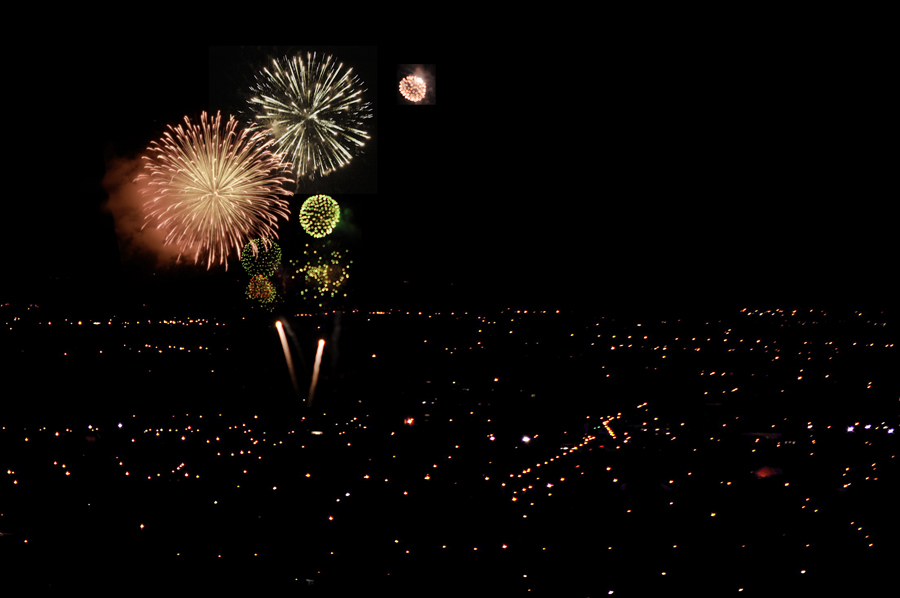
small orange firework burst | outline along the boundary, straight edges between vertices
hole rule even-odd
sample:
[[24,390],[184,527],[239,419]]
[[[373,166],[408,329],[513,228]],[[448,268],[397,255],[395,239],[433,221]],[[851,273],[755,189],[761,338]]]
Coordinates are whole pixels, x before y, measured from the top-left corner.
[[424,81],[421,77],[410,75],[400,81],[399,89],[402,96],[408,100],[414,102],[418,102],[425,98],[426,90],[426,86]]

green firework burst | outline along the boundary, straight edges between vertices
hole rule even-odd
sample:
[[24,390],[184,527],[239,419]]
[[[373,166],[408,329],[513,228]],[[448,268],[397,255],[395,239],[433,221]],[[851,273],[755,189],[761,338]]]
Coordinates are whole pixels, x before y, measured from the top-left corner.
[[241,263],[246,271],[252,276],[259,275],[266,277],[271,276],[281,264],[281,250],[277,243],[269,239],[258,238],[250,241],[243,248],[241,255]]
[[291,280],[298,283],[301,287],[300,295],[304,299],[312,301],[321,301],[341,296],[346,297],[345,286],[349,279],[349,270],[352,262],[349,258],[349,250],[339,250],[319,249],[306,245],[303,260],[288,260],[292,270]]
[[337,224],[340,218],[340,207],[334,199],[326,195],[315,195],[310,197],[302,204],[299,216],[301,224],[306,232],[316,238],[321,238],[331,233],[333,229]]

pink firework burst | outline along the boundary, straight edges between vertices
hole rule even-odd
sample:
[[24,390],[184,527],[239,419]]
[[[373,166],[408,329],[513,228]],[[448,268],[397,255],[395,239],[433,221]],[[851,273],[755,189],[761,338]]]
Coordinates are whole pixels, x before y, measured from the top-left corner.
[[149,144],[143,173],[134,181],[147,180],[146,186],[140,190],[145,196],[145,228],[150,222],[166,232],[166,244],[174,244],[180,251],[179,257],[192,254],[196,264],[204,257],[208,270],[213,263],[226,264],[232,250],[237,256],[250,238],[261,237],[277,238],[278,217],[289,218],[289,202],[281,196],[293,196],[281,186],[294,180],[279,173],[289,173],[291,164],[284,161],[284,154],[272,152],[269,148],[275,141],[266,138],[267,131],[238,130],[236,120],[231,116],[223,129],[220,111],[211,121],[203,111],[198,126],[185,117],[186,126],[168,127],[162,138]]

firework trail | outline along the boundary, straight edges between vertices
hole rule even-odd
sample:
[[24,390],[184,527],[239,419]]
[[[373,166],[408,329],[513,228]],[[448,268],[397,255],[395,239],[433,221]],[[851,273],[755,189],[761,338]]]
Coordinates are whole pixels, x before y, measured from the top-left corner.
[[282,345],[291,379],[296,394],[299,398],[299,389],[291,357],[282,323],[279,319],[276,324]]
[[316,387],[319,373],[323,349],[325,342],[323,338],[318,341],[318,347],[314,367],[312,380],[307,401],[307,406],[311,407],[312,402]]
[[332,333],[332,339],[330,347],[332,371],[332,375],[335,375],[338,356],[338,341],[341,331],[342,311],[338,310],[335,315],[334,321],[334,325]]
[[259,127],[271,129],[281,150],[289,155],[299,177],[325,176],[336,169],[349,163],[354,154],[370,137],[364,129],[364,121],[372,116],[371,104],[362,101],[362,82],[348,69],[342,72],[343,64],[336,64],[332,55],[322,60],[308,53],[305,62],[300,55],[290,59],[273,60],[272,70],[264,69],[256,78],[258,83],[251,89],[257,93],[249,102]]
[[289,218],[289,202],[277,196],[292,196],[291,192],[282,188],[281,184],[294,182],[289,177],[275,175],[279,171],[288,172],[292,164],[283,161],[283,154],[273,153],[269,148],[275,142],[266,139],[265,132],[250,133],[249,129],[237,130],[237,122],[231,116],[223,131],[220,112],[211,122],[203,111],[200,125],[192,124],[188,117],[184,118],[187,128],[170,126],[162,138],[149,146],[143,173],[134,180],[146,179],[149,183],[140,191],[148,198],[145,204],[145,222],[142,229],[155,220],[156,227],[166,231],[166,242],[179,248],[179,261],[182,255],[192,253],[196,264],[204,254],[208,268],[217,261],[227,269],[227,258],[231,250],[238,254],[251,237],[277,237],[278,217]]

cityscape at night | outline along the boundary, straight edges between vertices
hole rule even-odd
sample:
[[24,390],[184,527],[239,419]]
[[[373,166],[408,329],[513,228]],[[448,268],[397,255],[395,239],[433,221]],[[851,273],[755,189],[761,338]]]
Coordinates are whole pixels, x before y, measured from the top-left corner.
[[[874,127],[886,114],[879,82],[840,62],[801,60],[789,45],[776,52],[630,56],[603,69],[596,106],[543,108],[530,91],[533,65],[513,66],[504,52],[469,54],[375,40],[357,44],[139,49],[111,63],[99,50],[78,50],[79,62],[99,69],[61,74],[68,84],[103,92],[104,100],[80,102],[80,138],[56,165],[37,164],[31,181],[60,181],[16,218],[0,300],[5,388],[0,417],[0,584],[20,592],[89,589],[100,593],[258,591],[344,596],[375,590],[396,595],[703,596],[868,594],[890,582],[897,551],[896,493],[900,384],[897,377],[896,225],[884,215],[887,161]],[[506,64],[502,95],[472,99],[473,68]],[[133,64],[177,63],[170,76],[135,74]]]

